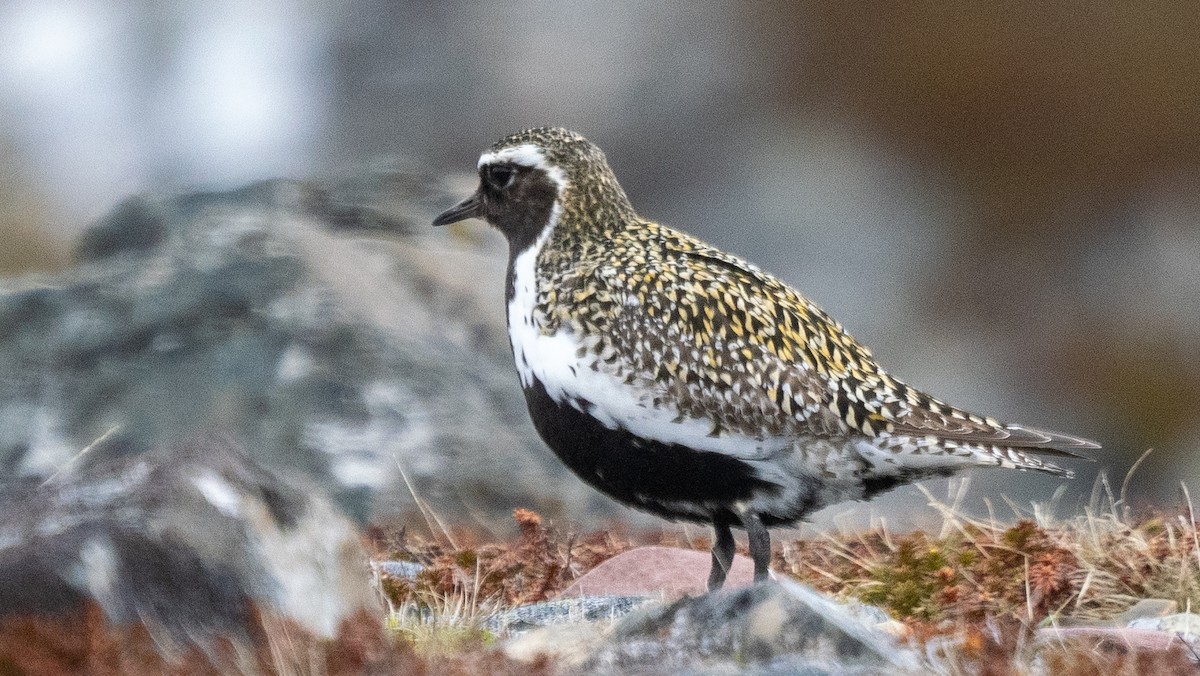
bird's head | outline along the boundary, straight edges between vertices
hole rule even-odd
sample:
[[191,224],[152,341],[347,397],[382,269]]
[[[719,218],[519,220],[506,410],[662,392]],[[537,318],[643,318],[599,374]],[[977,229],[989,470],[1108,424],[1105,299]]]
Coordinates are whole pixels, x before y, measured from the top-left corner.
[[561,222],[569,222],[573,228],[601,227],[603,223],[634,215],[632,208],[600,149],[577,133],[559,128],[536,128],[513,134],[494,144],[478,161],[479,187],[473,195],[436,217],[433,222],[436,227],[471,218],[482,218],[506,235],[513,252],[522,251]]

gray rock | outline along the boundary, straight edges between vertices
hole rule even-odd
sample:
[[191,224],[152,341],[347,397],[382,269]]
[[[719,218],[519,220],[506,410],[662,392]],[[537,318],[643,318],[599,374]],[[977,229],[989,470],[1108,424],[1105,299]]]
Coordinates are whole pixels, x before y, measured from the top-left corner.
[[1133,621],[1159,619],[1178,612],[1178,602],[1168,599],[1142,599],[1113,619],[1113,623],[1118,626],[1132,626]]
[[226,440],[206,439],[172,449],[110,459],[59,474],[48,482],[21,481],[0,486],[0,624],[16,618],[67,616],[97,606],[111,626],[144,626],[158,651],[179,657],[190,645],[210,650],[218,638],[246,644],[262,632],[258,619],[270,613],[319,638],[335,639],[343,622],[362,613],[380,614],[379,598],[370,585],[368,564],[356,527],[304,479],[284,479],[251,463],[237,447]]
[[390,576],[400,578],[415,579],[419,573],[425,570],[425,566],[415,562],[409,561],[392,561],[376,561],[372,563],[373,567],[380,572]]
[[585,670],[612,673],[725,673],[892,674],[918,671],[922,665],[916,653],[900,646],[892,637],[859,620],[852,611],[810,589],[787,579],[680,600],[673,604],[640,609],[617,623],[610,635],[582,665]]
[[399,473],[402,466],[416,491],[437,513],[474,514],[492,528],[508,524],[512,508],[525,505],[555,517],[580,517],[618,509],[569,475],[534,436],[513,369],[504,328],[502,293],[506,249],[485,229],[455,230],[430,228],[431,215],[454,200],[438,183],[393,172],[319,183],[270,181],[227,192],[132,197],[86,231],[77,244],[78,265],[59,275],[11,280],[0,287],[0,477],[46,478],[104,433],[116,429],[89,453],[97,459],[140,453],[209,428],[235,435],[263,466],[300,469],[361,518],[411,513],[414,502]]
[[1193,643],[1200,639],[1200,614],[1185,612],[1156,617],[1145,617],[1133,620],[1127,625],[1129,628],[1159,631],[1186,636]]
[[584,596],[558,599],[509,609],[491,615],[484,621],[484,627],[493,633],[513,636],[536,628],[558,625],[615,620],[625,616],[638,607],[653,599],[640,596]]

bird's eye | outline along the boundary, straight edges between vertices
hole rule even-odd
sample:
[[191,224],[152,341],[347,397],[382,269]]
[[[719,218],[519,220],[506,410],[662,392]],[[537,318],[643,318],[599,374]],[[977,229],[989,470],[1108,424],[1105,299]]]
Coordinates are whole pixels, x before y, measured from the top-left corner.
[[490,187],[496,190],[500,190],[509,186],[512,182],[516,174],[516,168],[509,164],[498,164],[494,165],[489,165],[485,168],[483,178]]

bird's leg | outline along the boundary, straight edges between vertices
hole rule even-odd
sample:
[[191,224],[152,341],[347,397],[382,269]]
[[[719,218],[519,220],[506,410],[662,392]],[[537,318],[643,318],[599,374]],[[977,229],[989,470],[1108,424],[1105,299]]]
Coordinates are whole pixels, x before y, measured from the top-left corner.
[[729,524],[713,523],[715,538],[712,548],[712,566],[708,580],[708,591],[714,591],[721,588],[731,567],[735,552],[735,542]]
[[748,536],[750,554],[754,563],[754,581],[759,582],[769,578],[769,564],[771,556],[771,550],[770,533],[764,525],[758,515],[747,511],[740,515]]

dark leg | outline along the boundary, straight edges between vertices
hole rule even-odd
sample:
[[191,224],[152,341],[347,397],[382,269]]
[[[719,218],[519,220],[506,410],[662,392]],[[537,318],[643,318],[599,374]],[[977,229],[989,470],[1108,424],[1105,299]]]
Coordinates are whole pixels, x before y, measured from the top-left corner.
[[750,554],[754,562],[754,581],[759,582],[769,578],[769,565],[771,554],[770,532],[763,524],[758,515],[747,512],[741,515],[742,522],[748,534]]
[[735,542],[729,524],[714,524],[715,539],[712,548],[712,566],[708,582],[708,591],[714,591],[722,587],[732,563],[735,552]]

